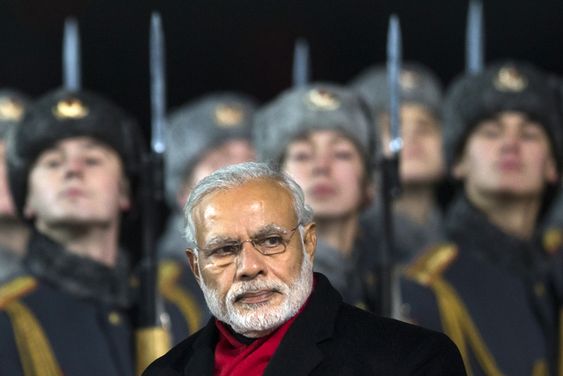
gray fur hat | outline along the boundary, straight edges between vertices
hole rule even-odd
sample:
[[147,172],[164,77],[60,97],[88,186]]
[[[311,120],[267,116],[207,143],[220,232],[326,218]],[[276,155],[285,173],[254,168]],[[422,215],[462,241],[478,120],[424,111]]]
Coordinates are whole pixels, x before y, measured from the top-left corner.
[[11,128],[6,136],[7,148],[7,161],[9,184],[18,213],[22,216],[27,194],[29,173],[39,155],[60,140],[72,137],[88,136],[100,141],[115,149],[122,159],[125,172],[129,178],[132,190],[136,191],[136,182],[140,175],[142,149],[141,134],[136,124],[123,110],[99,95],[84,91],[70,91],[63,89],[58,89],[45,95],[28,108],[19,126]]
[[208,95],[185,105],[170,114],[166,131],[167,147],[165,154],[165,184],[167,204],[172,208],[177,206],[176,196],[182,182],[205,152],[231,139],[241,138],[250,140],[251,133],[252,119],[256,106],[255,101],[246,95],[228,92],[221,92]]
[[257,151],[257,160],[277,164],[281,163],[288,145],[295,138],[309,131],[327,129],[340,131],[357,144],[368,167],[373,155],[373,139],[371,123],[368,112],[364,103],[357,94],[346,88],[331,83],[314,83],[306,86],[286,90],[271,102],[258,111],[255,117],[253,136]]
[[558,100],[553,86],[545,73],[527,63],[509,61],[493,64],[477,75],[465,75],[455,80],[448,90],[444,105],[444,144],[446,159],[450,168],[464,148],[467,139],[476,124],[485,119],[489,118],[502,111],[518,111],[526,114],[543,125],[548,134],[560,170],[561,164],[561,151],[563,136],[563,131]]
[[[400,94],[402,103],[413,103],[421,105],[430,110],[433,114],[439,118],[441,117],[441,109],[443,97],[443,91],[441,83],[432,71],[420,64],[414,63],[404,63],[402,67],[399,81],[400,85]],[[367,103],[376,118],[380,113],[389,111],[389,92],[387,74],[387,70],[385,65],[377,65],[369,68],[362,72],[350,83],[350,87],[357,91]]]
[[11,89],[0,89],[0,140],[3,140],[9,128],[20,123],[24,116],[26,109],[29,105],[29,98],[18,91]]

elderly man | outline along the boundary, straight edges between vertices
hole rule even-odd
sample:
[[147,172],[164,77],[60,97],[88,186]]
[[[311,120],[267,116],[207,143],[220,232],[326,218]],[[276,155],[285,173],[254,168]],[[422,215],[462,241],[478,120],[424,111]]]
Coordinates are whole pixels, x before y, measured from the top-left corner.
[[378,317],[341,302],[342,298],[323,275],[313,273],[312,266],[317,240],[316,229],[310,208],[304,204],[303,192],[291,178],[260,163],[246,163],[227,167],[217,171],[197,184],[191,193],[185,208],[187,239],[195,245],[187,252],[190,266],[205,296],[206,302],[214,316],[203,329],[182,342],[148,368],[143,375],[373,375],[405,375],[410,374],[441,375],[465,375],[459,352],[445,336],[403,323]]

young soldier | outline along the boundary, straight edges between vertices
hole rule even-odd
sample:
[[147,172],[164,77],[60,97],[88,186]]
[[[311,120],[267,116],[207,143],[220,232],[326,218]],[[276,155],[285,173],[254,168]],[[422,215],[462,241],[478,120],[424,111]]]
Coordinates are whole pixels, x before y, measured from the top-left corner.
[[135,125],[123,111],[100,96],[91,93],[57,90],[42,97],[26,114],[20,126],[13,128],[8,136],[7,155],[10,188],[19,214],[33,227],[24,265],[29,274],[3,286],[0,301],[0,362],[4,375],[133,375],[132,331],[128,314],[132,301],[129,285],[129,269],[127,255],[119,248],[119,234],[123,224],[122,215],[131,209],[139,167],[140,141]]
[[451,173],[460,183],[459,195],[452,204],[446,218],[446,232],[449,243],[437,246],[424,254],[408,268],[407,274],[416,284],[404,284],[403,299],[410,307],[410,317],[418,324],[443,330],[456,342],[462,353],[468,372],[474,375],[535,375],[555,373],[558,311],[550,265],[556,248],[544,248],[538,229],[545,207],[559,181],[562,127],[553,93],[543,73],[524,63],[508,62],[491,66],[479,75],[463,77],[455,82],[448,93],[445,106],[445,150]]
[[[438,206],[436,190],[444,174],[444,166],[442,152],[442,133],[441,120],[442,90],[439,81],[431,71],[418,64],[408,63],[403,66],[400,76],[401,122],[400,126],[403,145],[399,161],[399,170],[401,186],[401,195],[393,203],[395,234],[395,247],[393,256],[396,262],[403,263],[408,262],[416,252],[431,244],[435,243],[442,238],[442,215]],[[370,68],[361,74],[350,85],[361,94],[372,111],[379,143],[387,152],[390,139],[389,104],[389,93],[387,81],[387,71],[385,67],[378,66]],[[376,231],[382,229],[381,202],[377,199],[374,205],[364,216],[368,226],[373,229],[374,241],[381,241],[382,235]]]
[[372,270],[362,267],[365,253],[376,251],[365,241],[365,232],[360,227],[360,213],[369,205],[372,196],[370,180],[372,145],[370,121],[358,96],[348,89],[331,84],[318,83],[286,91],[257,113],[254,129],[254,140],[259,160],[272,162],[293,177],[304,190],[306,202],[313,208],[319,241],[314,270],[324,273],[344,296],[345,301],[354,304],[367,304],[372,297],[366,290],[373,280]]
[[182,208],[191,189],[200,180],[215,170],[226,165],[254,160],[255,156],[254,149],[250,142],[250,127],[255,105],[253,100],[241,94],[224,92],[209,95],[183,106],[171,114],[167,128],[167,147],[165,157],[166,201],[172,210],[165,233],[160,240],[159,249],[160,260],[159,285],[170,319],[172,339],[176,343],[197,330],[208,320],[209,314],[200,290],[191,273],[186,269],[184,252],[188,245],[182,235],[183,221]]
[[22,272],[21,262],[24,252],[29,233],[28,227],[17,218],[8,185],[5,156],[5,136],[8,129],[18,125],[22,118],[28,103],[27,98],[23,95],[16,91],[8,89],[0,90],[0,284],[12,278]]

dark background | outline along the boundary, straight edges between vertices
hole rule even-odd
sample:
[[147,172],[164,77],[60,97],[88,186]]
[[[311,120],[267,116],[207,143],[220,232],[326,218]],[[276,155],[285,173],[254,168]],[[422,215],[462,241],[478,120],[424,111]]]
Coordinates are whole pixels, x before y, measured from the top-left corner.
[[[406,60],[417,60],[433,68],[446,84],[464,69],[464,39],[467,2],[454,0],[334,0],[174,0],[168,1],[121,0],[0,0],[0,87],[17,87],[35,97],[61,84],[61,43],[64,18],[69,15],[77,15],[81,31],[84,87],[105,94],[137,116],[142,125],[148,130],[148,34],[150,11],[161,11],[167,43],[168,101],[170,108],[213,90],[236,90],[248,93],[263,101],[270,99],[290,84],[293,43],[300,36],[307,38],[311,46],[312,80],[327,80],[346,83],[369,64],[384,62],[386,37],[389,14],[399,14],[403,35],[403,53]],[[486,61],[508,58],[524,59],[556,74],[563,75],[563,0],[495,0],[485,2]]]

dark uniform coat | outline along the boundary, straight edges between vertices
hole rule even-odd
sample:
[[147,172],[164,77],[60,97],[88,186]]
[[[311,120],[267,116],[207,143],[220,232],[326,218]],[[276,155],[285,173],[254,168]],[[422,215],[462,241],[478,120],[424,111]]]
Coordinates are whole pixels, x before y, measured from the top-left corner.
[[446,231],[450,242],[433,248],[407,268],[408,281],[402,286],[403,302],[408,308],[408,316],[414,323],[445,332],[455,341],[464,357],[468,371],[475,375],[543,375],[554,372],[557,354],[558,303],[550,275],[550,256],[542,248],[541,242],[520,240],[503,232],[467,201],[464,196],[455,201],[448,214]]
[[207,321],[211,317],[201,290],[188,264],[188,260],[185,251],[188,246],[187,242],[181,235],[184,220],[181,214],[173,213],[168,222],[166,230],[159,242],[159,264],[158,273],[159,291],[164,303],[164,308],[169,320],[168,324],[173,346],[201,328]]
[[[342,302],[342,298],[323,275],[316,274],[317,283],[306,307],[296,319],[284,337],[265,371],[264,376],[285,375],[321,375],[325,376],[336,375],[348,376],[375,375],[445,375],[452,376],[465,374],[459,353],[456,348],[446,336],[404,323],[378,317]],[[156,361],[145,371],[144,376],[204,375],[213,375],[214,365],[214,352],[218,334],[213,318],[203,329],[179,344],[168,353]]]
[[105,376],[123,376],[134,375],[132,332],[127,310],[130,304],[130,298],[127,269],[119,267],[114,270],[84,258],[69,254],[56,243],[36,232],[31,239],[25,265],[30,274],[18,278],[0,288],[0,375],[12,376],[25,375],[52,376],[56,375]]

